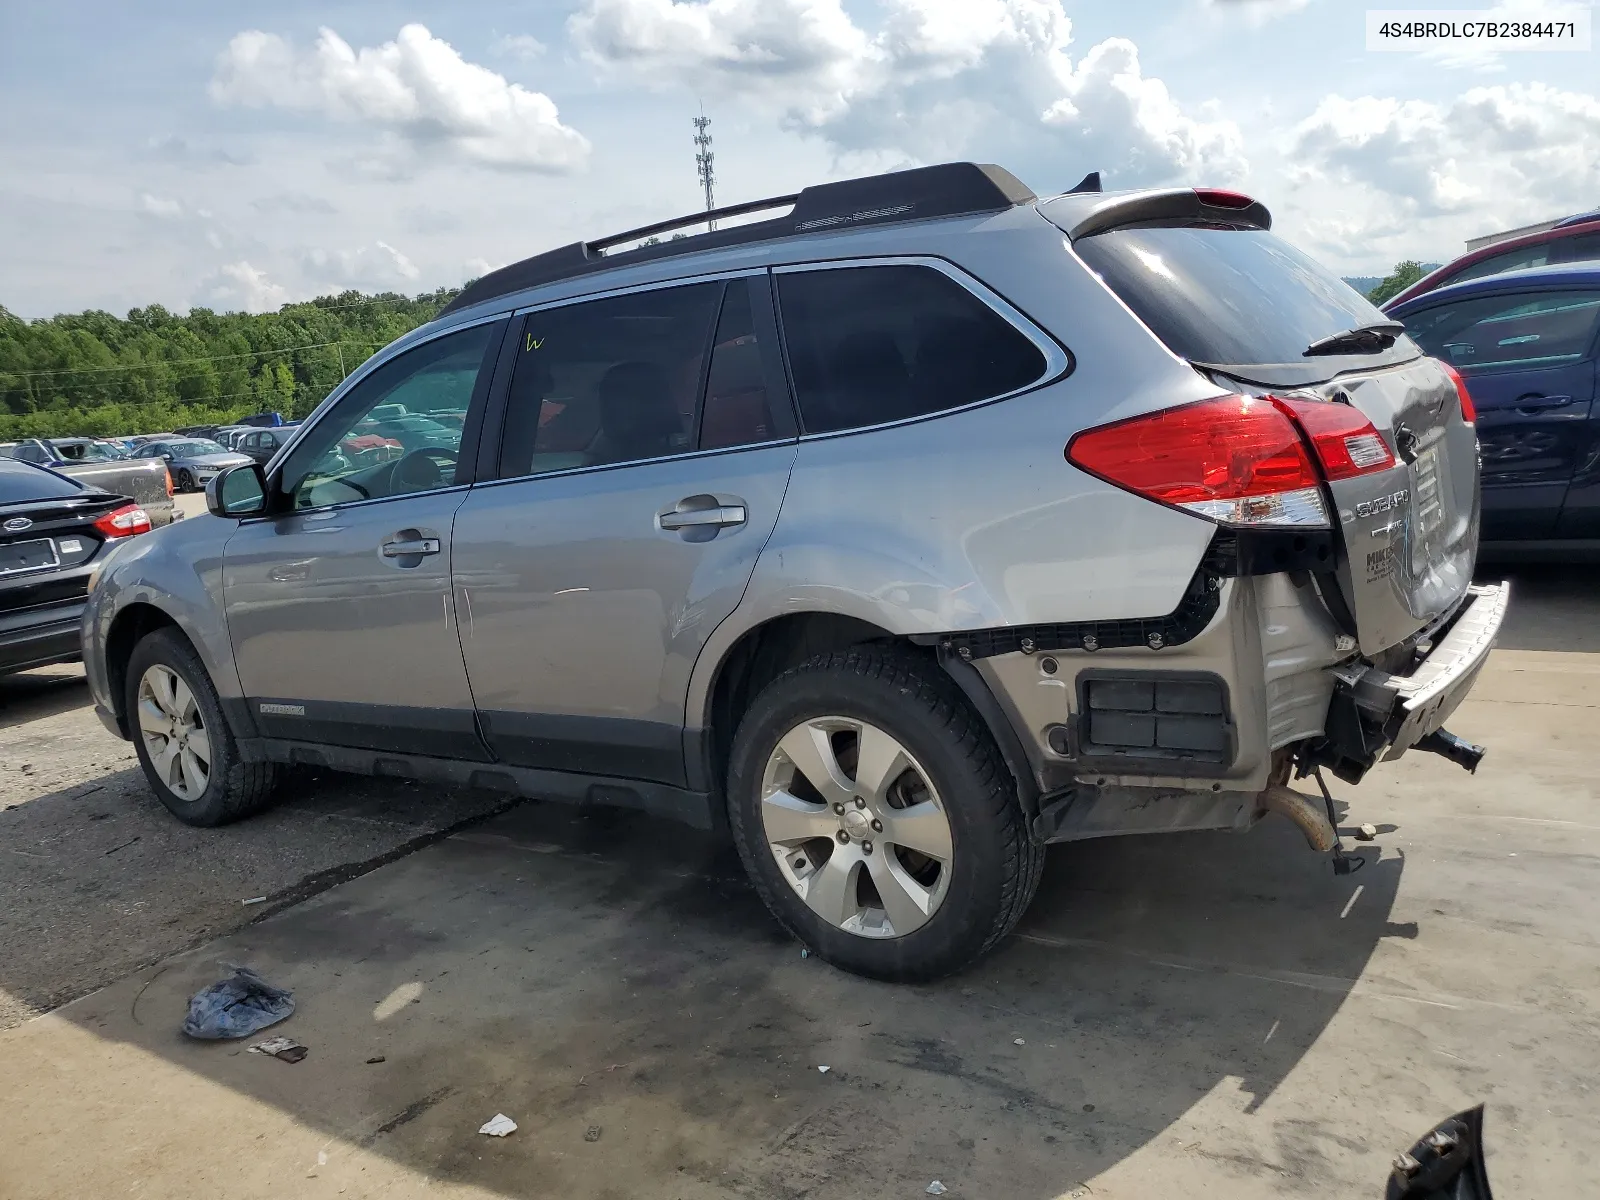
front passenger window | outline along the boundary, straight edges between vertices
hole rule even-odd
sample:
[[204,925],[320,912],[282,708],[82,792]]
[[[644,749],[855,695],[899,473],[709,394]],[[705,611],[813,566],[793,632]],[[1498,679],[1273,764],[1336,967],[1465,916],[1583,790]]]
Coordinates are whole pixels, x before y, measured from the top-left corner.
[[393,358],[358,383],[304,437],[284,465],[278,490],[300,509],[422,492],[453,485],[457,478],[463,429],[460,423],[435,419],[433,414],[467,409],[481,373],[497,348],[504,323],[489,322],[443,336]]

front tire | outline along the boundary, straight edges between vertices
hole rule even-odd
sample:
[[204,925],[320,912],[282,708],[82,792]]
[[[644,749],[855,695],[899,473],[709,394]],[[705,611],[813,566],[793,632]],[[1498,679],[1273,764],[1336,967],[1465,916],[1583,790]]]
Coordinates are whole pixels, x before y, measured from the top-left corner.
[[176,629],[162,628],[149,634],[136,645],[128,664],[124,706],[128,728],[145,776],[156,796],[181,822],[205,828],[233,822],[268,806],[280,771],[274,764],[244,762],[222,712],[217,694],[202,663],[187,640]]
[[728,781],[730,820],[738,849],[759,894],[778,920],[822,957],[846,970],[889,981],[929,980],[960,970],[988,952],[1017,924],[1037,888],[1045,854],[1030,838],[1012,779],[990,734],[950,679],[923,657],[899,648],[861,647],[812,659],[771,681],[751,705],[735,736]]
[[195,490],[195,482],[193,477],[187,469],[180,469],[177,474],[176,487],[179,492],[188,493]]

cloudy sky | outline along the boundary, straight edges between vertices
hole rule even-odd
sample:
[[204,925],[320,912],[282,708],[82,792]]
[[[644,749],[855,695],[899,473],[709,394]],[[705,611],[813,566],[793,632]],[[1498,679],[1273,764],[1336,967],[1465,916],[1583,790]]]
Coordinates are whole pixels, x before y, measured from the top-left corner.
[[[0,303],[23,316],[151,303],[257,309],[347,287],[415,292],[462,280],[530,253],[690,211],[699,206],[690,121],[701,105],[713,121],[719,202],[730,203],[875,170],[961,158],[1002,163],[1043,194],[1100,168],[1110,187],[1167,183],[1243,185],[1274,209],[1280,231],[1346,274],[1381,274],[1398,258],[1450,259],[1470,236],[1600,205],[1600,54],[1417,55],[1367,52],[1362,8],[1348,0],[559,0],[378,3],[374,0],[278,0],[272,5],[170,0],[155,6],[96,0],[0,4]],[[1552,7],[1543,0],[1512,0],[1528,12]]]

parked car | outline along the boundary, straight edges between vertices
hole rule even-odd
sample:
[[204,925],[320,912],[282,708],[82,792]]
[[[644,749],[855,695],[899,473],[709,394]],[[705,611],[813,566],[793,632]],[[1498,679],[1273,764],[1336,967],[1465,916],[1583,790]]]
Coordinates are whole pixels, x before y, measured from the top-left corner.
[[114,443],[100,439],[85,438],[25,439],[12,453],[12,458],[48,468],[76,479],[88,486],[113,494],[126,496],[141,507],[156,527],[167,525],[181,516],[173,500],[173,482],[163,463],[132,459]]
[[1390,313],[1419,296],[1448,285],[1508,272],[1540,266],[1600,260],[1600,209],[1566,218],[1547,229],[1479,247],[1436,269],[1383,304],[1384,311]]
[[293,434],[298,428],[298,424],[269,429],[250,429],[236,441],[233,448],[258,463],[264,465],[269,462],[279,449],[287,444]]
[[191,492],[202,488],[223,469],[252,461],[247,455],[228,450],[209,440],[178,438],[145,443],[133,452],[133,458],[163,461],[171,473],[176,489],[181,492]]
[[256,431],[257,426],[231,425],[220,428],[212,438],[226,449],[232,450],[237,449],[237,443],[245,436]]
[[1390,310],[1424,349],[1461,372],[1476,412],[1482,463],[1482,547],[1485,557],[1600,557],[1600,400],[1595,391],[1600,366],[1600,262],[1515,271],[1440,288]]
[[[835,964],[886,979],[926,978],[967,965],[1006,935],[1033,897],[1046,843],[1115,834],[1248,828],[1267,812],[1284,814],[1343,871],[1331,801],[1287,786],[1295,771],[1357,782],[1376,761],[1419,747],[1471,767],[1483,753],[1442,730],[1483,665],[1505,611],[1505,587],[1472,585],[1478,518],[1476,436],[1457,380],[1363,298],[1271,232],[1267,208],[1239,193],[1184,188],[1039,197],[997,167],[953,164],[813,187],[760,205],[784,215],[610,254],[640,231],[541,255],[488,274],[337,387],[273,461],[223,471],[206,491],[214,521],[194,522],[108,563],[85,616],[88,674],[101,720],[134,744],[154,793],[182,821],[213,826],[261,808],[288,762],[501,787],[545,798],[623,805],[730,831],[758,891],[781,922]],[[384,462],[352,463],[342,447],[384,405],[415,415],[467,409],[454,445],[421,443]],[[704,223],[701,212],[647,232]]]
[[280,412],[263,412],[239,418],[237,424],[259,427],[275,427],[283,425],[285,420]]
[[132,502],[51,470],[7,458],[0,458],[0,675],[76,658],[80,652],[80,622],[90,573],[97,568],[111,544],[151,529],[148,513]]

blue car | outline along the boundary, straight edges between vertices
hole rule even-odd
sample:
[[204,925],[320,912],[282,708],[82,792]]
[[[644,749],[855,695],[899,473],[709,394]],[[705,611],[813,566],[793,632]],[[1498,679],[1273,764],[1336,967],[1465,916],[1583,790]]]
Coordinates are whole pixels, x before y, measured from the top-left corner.
[[1482,510],[1481,557],[1600,558],[1600,398],[1596,394],[1600,339],[1600,262],[1532,268],[1481,278],[1427,292],[1388,311],[1426,351],[1460,371],[1475,406],[1482,461]]

